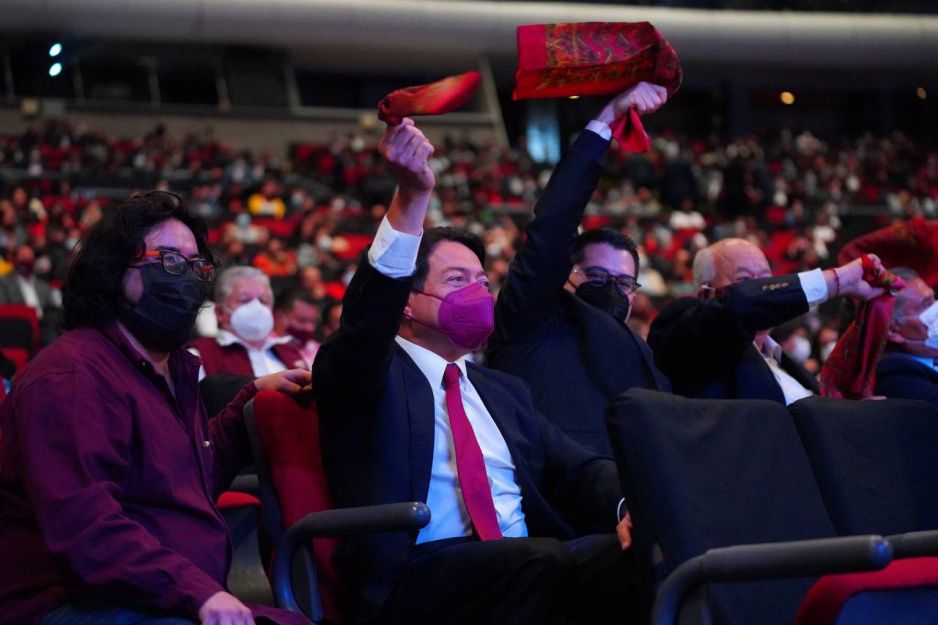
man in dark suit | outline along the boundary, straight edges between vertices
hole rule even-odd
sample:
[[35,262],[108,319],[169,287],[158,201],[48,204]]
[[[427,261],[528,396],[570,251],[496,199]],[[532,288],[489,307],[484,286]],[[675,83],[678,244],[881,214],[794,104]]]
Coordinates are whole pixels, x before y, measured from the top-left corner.
[[61,305],[61,297],[58,291],[53,290],[49,283],[35,275],[35,252],[28,244],[17,247],[14,253],[14,271],[0,278],[0,304],[25,304],[36,310],[44,345],[58,335],[59,309]]
[[921,399],[938,406],[938,313],[938,309],[933,290],[912,269],[898,268],[891,271],[906,281],[906,287],[897,294],[891,323],[887,336],[886,350],[877,367],[876,374],[876,393],[891,398]]
[[537,408],[571,437],[601,454],[612,454],[604,419],[607,402],[632,387],[671,391],[668,380],[656,367],[646,342],[625,324],[637,284],[638,254],[632,239],[608,228],[576,235],[585,207],[598,183],[602,161],[610,142],[610,126],[632,107],[643,113],[654,111],[668,99],[665,88],[642,82],[611,101],[578,137],[556,168],[527,229],[527,237],[511,264],[508,280],[500,292],[496,306],[496,328],[487,354],[489,366],[521,377],[531,388]]
[[[766,399],[789,403],[818,392],[817,383],[804,369],[783,353],[768,334],[772,328],[803,314],[812,306],[837,296],[852,296],[867,300],[883,293],[862,280],[863,268],[859,259],[837,268],[823,271],[819,269],[772,278],[768,261],[759,247],[744,239],[724,239],[700,251],[694,259],[693,272],[699,296],[679,298],[664,308],[652,324],[648,340],[658,364],[671,380],[675,392],[688,397]],[[883,270],[879,259],[873,257],[877,272]]]
[[388,623],[506,624],[511,623],[568,624],[574,615],[588,622],[622,622],[625,612],[642,610],[627,592],[630,534],[627,516],[617,521],[620,489],[613,461],[591,453],[565,436],[535,410],[528,390],[519,379],[466,362],[466,356],[481,346],[492,330],[493,310],[483,263],[484,249],[478,237],[448,228],[421,231],[435,178],[426,163],[433,148],[407,118],[401,125],[388,128],[379,146],[400,185],[368,253],[347,290],[339,329],[322,345],[312,368],[321,420],[321,449],[332,492],[338,507],[416,500],[427,502],[433,518],[420,532],[377,535],[346,540],[338,560],[356,595],[357,616]]

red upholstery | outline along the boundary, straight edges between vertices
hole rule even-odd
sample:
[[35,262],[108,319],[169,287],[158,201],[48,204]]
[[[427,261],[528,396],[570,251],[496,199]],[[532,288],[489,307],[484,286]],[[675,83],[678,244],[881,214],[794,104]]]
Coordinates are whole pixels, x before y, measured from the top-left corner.
[[908,589],[926,587],[938,587],[938,557],[922,557],[896,560],[880,571],[831,575],[823,577],[814,584],[803,599],[796,620],[796,625],[831,625],[835,623],[844,604],[853,596],[863,592]]
[[253,495],[246,493],[234,491],[224,491],[218,498],[216,504],[219,509],[227,509],[252,506],[260,507],[261,503],[259,499]]
[[28,362],[31,354],[25,349],[17,347],[4,347],[0,349],[4,356],[13,362],[16,366],[16,372],[22,372]]
[[[319,447],[318,416],[314,407],[304,408],[287,395],[273,391],[261,391],[253,399],[255,423],[267,458],[269,475],[280,506],[284,530],[310,513],[332,508],[332,503],[325,477]],[[317,572],[320,594],[325,614],[329,620],[342,620],[346,614],[342,607],[347,605],[348,592],[331,559],[338,545],[338,539],[319,539],[313,542],[312,550]]]
[[23,304],[2,304],[0,307],[0,320],[7,319],[19,319],[24,320],[29,323],[32,335],[33,352],[38,351],[41,345],[41,337],[36,310],[31,307]]

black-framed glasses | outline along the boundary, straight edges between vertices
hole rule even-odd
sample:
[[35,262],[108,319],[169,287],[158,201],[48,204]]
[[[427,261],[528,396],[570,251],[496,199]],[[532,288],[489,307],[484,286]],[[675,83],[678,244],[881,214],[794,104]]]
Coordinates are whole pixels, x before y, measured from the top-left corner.
[[631,294],[641,287],[634,276],[626,274],[613,275],[604,268],[596,266],[592,266],[581,269],[574,269],[575,272],[582,274],[591,285],[595,287],[600,287],[605,286],[611,279],[615,282],[617,289],[621,294],[626,295]]
[[200,258],[187,259],[181,254],[167,250],[146,250],[143,254],[144,257],[154,258],[159,256],[161,264],[163,270],[173,275],[183,275],[188,267],[191,267],[194,276],[201,281],[208,282],[214,278],[215,270],[215,264],[208,260]]

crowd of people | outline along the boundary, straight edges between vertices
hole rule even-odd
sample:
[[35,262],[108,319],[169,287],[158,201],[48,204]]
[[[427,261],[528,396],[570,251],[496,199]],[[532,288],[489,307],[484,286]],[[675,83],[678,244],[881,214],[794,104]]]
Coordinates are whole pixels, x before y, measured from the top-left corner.
[[[114,138],[80,124],[50,121],[20,135],[0,137],[0,165],[6,173],[0,185],[0,273],[20,274],[19,289],[7,289],[2,301],[28,301],[40,311],[59,307],[57,292],[77,240],[101,218],[102,207],[136,189],[157,188],[180,192],[210,225],[210,240],[227,265],[251,264],[270,276],[278,296],[298,286],[311,295],[327,319],[356,268],[361,251],[374,234],[396,184],[372,143],[358,135],[342,136],[325,145],[297,144],[285,155],[257,155],[231,149],[217,140],[192,135],[174,139],[161,125],[141,138]],[[840,142],[824,142],[807,131],[762,138],[752,136],[726,141],[711,137],[688,138],[665,131],[655,138],[651,153],[636,155],[613,151],[585,211],[584,228],[613,227],[638,243],[641,288],[631,321],[643,335],[663,302],[693,289],[691,261],[695,253],[713,241],[729,237],[745,238],[763,248],[775,272],[786,273],[833,263],[833,255],[846,238],[894,219],[938,214],[938,154],[899,132],[884,138],[867,135]],[[428,211],[428,225],[466,227],[485,239],[489,276],[496,290],[502,285],[535,201],[544,191],[552,166],[534,162],[524,149],[477,145],[465,140],[437,145],[429,164],[439,180]],[[827,315],[790,330],[812,342],[811,359],[820,359],[842,320],[836,315]],[[55,313],[43,324],[46,342],[55,335]]]
[[[669,99],[665,87],[642,82],[611,99],[578,135],[555,168],[547,172],[523,155],[459,145],[434,146],[409,117],[386,128],[375,151],[349,145],[295,150],[289,169],[313,183],[345,186],[320,205],[303,184],[283,186],[268,162],[226,157],[222,147],[179,147],[158,130],[120,154],[59,134],[60,166],[92,157],[112,176],[157,173],[156,190],[135,194],[108,210],[65,190],[82,181],[43,179],[42,142],[8,141],[15,162],[26,145],[35,176],[11,189],[11,258],[23,302],[51,318],[60,308],[38,304],[36,294],[60,279],[62,334],[20,371],[0,409],[0,550],[15,564],[0,575],[0,624],[134,623],[143,625],[303,623],[302,615],[243,603],[224,586],[229,554],[226,527],[212,501],[250,460],[241,408],[259,391],[311,392],[319,417],[320,451],[334,504],[344,508],[416,500],[427,504],[431,517],[419,530],[346,537],[334,559],[349,587],[351,617],[374,623],[646,623],[654,591],[649,566],[632,548],[632,525],[605,421],[606,405],[633,387],[701,399],[758,399],[790,404],[821,391],[804,346],[813,313],[818,334],[840,328],[819,321],[827,303],[855,302],[884,328],[893,390],[926,370],[938,379],[938,309],[931,289],[909,269],[894,277],[874,252],[840,264],[831,257],[849,199],[895,203],[895,217],[912,217],[935,210],[935,156],[909,155],[905,141],[895,137],[887,171],[881,148],[853,159],[804,135],[762,154],[753,142],[685,149],[666,135],[649,156],[628,157],[611,149],[612,127],[632,112],[650,116]],[[232,386],[216,417],[209,419],[200,384],[225,375]],[[187,166],[189,202],[174,193],[166,163]],[[865,373],[837,345],[830,359],[862,386]],[[533,203],[533,214],[522,232],[510,209]],[[68,269],[56,278],[51,251],[61,248]],[[789,238],[773,252],[771,237],[781,233]]]

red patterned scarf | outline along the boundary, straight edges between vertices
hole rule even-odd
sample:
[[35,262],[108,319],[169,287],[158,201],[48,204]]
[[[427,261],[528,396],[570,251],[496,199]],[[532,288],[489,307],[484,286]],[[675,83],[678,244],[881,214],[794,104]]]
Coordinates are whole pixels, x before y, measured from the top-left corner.
[[828,397],[854,399],[866,399],[874,394],[876,368],[883,351],[895,301],[894,293],[906,286],[902,279],[888,272],[878,279],[873,272],[873,265],[868,255],[863,255],[864,280],[873,286],[886,289],[884,294],[861,304],[855,319],[840,338],[821,370],[819,378],[821,395]]
[[480,72],[473,71],[462,74],[448,77],[432,83],[400,89],[389,94],[382,99],[378,107],[378,118],[390,125],[400,124],[403,118],[414,115],[439,115],[458,109],[467,103],[475,93],[481,81]]
[[[518,65],[513,100],[578,96],[603,96],[617,94],[644,81],[664,86],[671,96],[680,88],[683,74],[676,52],[649,22],[623,23],[588,22],[521,26],[517,28],[518,50]],[[631,151],[640,152],[649,150],[650,141],[636,112],[632,110],[615,125],[613,133],[622,148]]]

